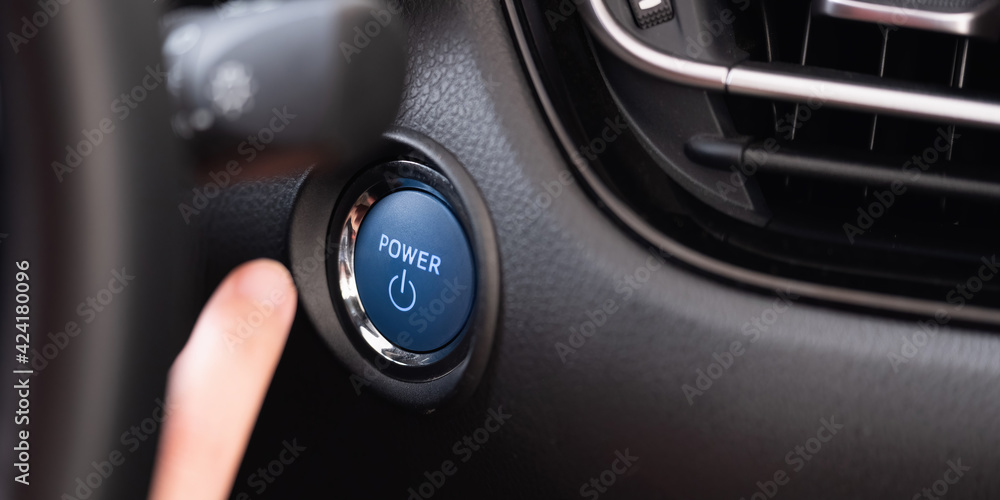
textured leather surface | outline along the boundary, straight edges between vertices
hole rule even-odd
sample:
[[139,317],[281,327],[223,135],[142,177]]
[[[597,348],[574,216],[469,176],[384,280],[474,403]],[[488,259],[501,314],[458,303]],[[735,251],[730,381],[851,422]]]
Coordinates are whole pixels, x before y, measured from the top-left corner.
[[211,285],[207,293],[232,269],[241,263],[256,258],[265,257],[287,262],[287,238],[290,218],[296,195],[307,174],[289,175],[243,180],[224,189],[207,205],[205,213],[195,216],[207,251],[203,251],[206,281]]
[[[234,489],[254,497],[289,498],[309,494],[340,498],[406,498],[450,459],[458,470],[434,491],[434,498],[578,498],[582,485],[611,467],[617,450],[639,457],[601,498],[748,498],[781,469],[791,480],[776,489],[781,498],[909,498],[943,478],[950,459],[971,467],[949,491],[948,498],[997,498],[1000,466],[1000,340],[992,333],[947,326],[895,372],[888,358],[920,331],[915,320],[889,318],[796,302],[786,312],[774,314],[775,297],[749,292],[670,264],[648,271],[650,252],[599,209],[574,180],[546,203],[543,195],[568,167],[539,110],[511,38],[501,4],[485,1],[407,1],[411,60],[399,124],[425,133],[453,152],[468,168],[489,204],[499,236],[504,294],[499,335],[487,376],[471,402],[431,416],[413,415],[354,388],[305,319],[299,318]],[[735,341],[742,341],[746,351],[691,406],[681,390]],[[617,309],[564,363],[555,349],[610,300]],[[456,454],[454,445],[483,425],[490,409],[501,408],[512,416],[472,455]],[[796,472],[785,456],[816,436],[824,418],[845,426]],[[293,439],[307,450],[269,483],[256,476]],[[756,319],[774,320],[752,345],[742,331]]]

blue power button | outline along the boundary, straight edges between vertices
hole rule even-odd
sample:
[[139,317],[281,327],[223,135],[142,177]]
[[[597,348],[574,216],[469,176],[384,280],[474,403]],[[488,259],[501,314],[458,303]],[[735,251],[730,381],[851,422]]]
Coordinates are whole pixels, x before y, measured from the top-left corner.
[[461,331],[469,316],[474,299],[476,278],[471,250],[463,228],[448,206],[432,195],[418,190],[403,190],[392,193],[374,204],[363,219],[356,241],[354,256],[355,278],[360,300],[370,320],[383,336],[398,347],[415,352],[430,352],[445,346]]

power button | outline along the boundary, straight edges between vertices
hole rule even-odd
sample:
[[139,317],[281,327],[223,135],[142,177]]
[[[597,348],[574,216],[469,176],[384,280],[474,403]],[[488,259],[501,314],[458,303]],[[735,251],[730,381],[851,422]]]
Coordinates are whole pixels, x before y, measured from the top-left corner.
[[415,352],[430,352],[444,347],[462,330],[469,316],[474,300],[476,278],[472,253],[464,229],[449,207],[435,196],[417,189],[406,189],[389,194],[372,205],[360,224],[354,251],[354,268],[358,297],[371,322],[388,341],[405,350]]

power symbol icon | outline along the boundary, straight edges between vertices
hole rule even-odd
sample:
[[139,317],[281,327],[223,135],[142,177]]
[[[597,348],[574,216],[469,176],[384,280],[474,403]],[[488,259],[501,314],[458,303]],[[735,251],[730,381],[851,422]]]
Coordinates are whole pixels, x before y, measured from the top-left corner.
[[[410,281],[406,281],[406,272],[405,268],[402,274],[402,278],[398,275],[393,276],[389,283],[389,298],[392,303],[399,311],[404,312],[408,311],[414,307],[416,300],[416,293],[414,284]],[[399,294],[405,294],[405,287],[406,283],[409,283],[412,299],[409,305],[405,307],[399,305],[396,301],[393,296],[395,288],[394,284],[398,278],[400,281],[399,290]]]

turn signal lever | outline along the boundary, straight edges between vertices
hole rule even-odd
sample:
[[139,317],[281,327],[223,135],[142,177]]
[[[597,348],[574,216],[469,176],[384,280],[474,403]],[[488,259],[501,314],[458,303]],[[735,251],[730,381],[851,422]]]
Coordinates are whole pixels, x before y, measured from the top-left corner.
[[405,29],[400,10],[375,0],[308,0],[293,2],[257,1],[230,2],[219,8],[191,8],[172,12],[163,23],[166,33],[163,51],[168,73],[168,87],[174,103],[172,125],[177,135],[212,145],[259,135],[268,142],[288,146],[321,146],[338,158],[352,156],[377,140],[394,119],[398,109],[406,65]]

